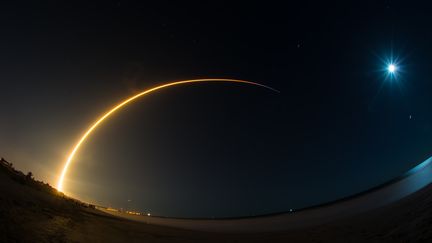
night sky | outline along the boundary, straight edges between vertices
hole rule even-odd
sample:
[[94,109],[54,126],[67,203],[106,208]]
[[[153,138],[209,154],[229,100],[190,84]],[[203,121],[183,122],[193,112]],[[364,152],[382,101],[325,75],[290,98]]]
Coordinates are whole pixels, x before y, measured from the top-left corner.
[[[268,85],[280,91],[276,93],[260,87],[227,83],[202,83],[168,88],[144,97],[120,111],[95,131],[76,156],[65,181],[66,194],[97,204],[151,213],[155,215],[183,217],[227,217],[256,215],[297,209],[333,200],[363,191],[395,177],[432,155],[432,14],[432,6],[401,4],[384,1],[318,4],[309,2],[302,5],[246,1],[234,4],[230,1],[188,4],[184,2],[152,4],[127,1],[105,1],[101,3],[61,3],[54,1],[42,3],[2,3],[0,10],[0,156],[14,163],[16,169],[33,172],[37,178],[55,185],[69,151],[94,120],[119,101],[152,86],[172,81],[199,78],[231,78],[247,80]],[[390,75],[386,68],[391,62],[396,64],[396,72]]]

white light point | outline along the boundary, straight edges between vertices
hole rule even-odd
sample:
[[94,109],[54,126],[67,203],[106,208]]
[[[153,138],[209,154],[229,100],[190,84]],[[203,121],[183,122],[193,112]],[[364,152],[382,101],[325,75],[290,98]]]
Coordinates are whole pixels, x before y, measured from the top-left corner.
[[396,66],[394,64],[390,64],[388,67],[388,71],[391,73],[394,73],[396,70]]

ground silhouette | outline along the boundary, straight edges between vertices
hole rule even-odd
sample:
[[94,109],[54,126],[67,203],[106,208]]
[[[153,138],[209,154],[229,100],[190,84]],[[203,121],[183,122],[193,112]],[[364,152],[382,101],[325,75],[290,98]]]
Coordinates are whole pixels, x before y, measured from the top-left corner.
[[91,205],[66,196],[47,184],[36,180],[31,173],[25,174],[14,169],[12,164],[1,158],[0,169],[0,242],[432,242],[432,184],[421,190],[399,201],[363,214],[336,220],[317,226],[281,232],[237,234],[199,232],[145,224],[111,216],[96,209]]

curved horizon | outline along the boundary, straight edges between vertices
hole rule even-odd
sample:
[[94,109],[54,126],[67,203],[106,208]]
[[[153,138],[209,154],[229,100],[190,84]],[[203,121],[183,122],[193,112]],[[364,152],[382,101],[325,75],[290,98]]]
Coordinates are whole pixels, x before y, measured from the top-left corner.
[[216,232],[266,232],[291,229],[321,224],[336,219],[365,212],[400,200],[419,191],[432,183],[432,157],[429,158],[413,167],[404,173],[386,182],[371,188],[342,198],[303,208],[253,216],[217,218],[187,218],[156,216],[132,215],[120,212],[113,212],[102,206],[97,206],[100,210],[116,216],[150,224],[173,227],[191,230],[198,230]]

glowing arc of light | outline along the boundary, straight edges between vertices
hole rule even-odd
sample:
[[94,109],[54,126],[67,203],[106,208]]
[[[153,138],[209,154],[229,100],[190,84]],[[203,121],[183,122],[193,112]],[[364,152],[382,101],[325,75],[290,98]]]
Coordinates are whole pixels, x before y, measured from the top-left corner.
[[172,82],[160,85],[143,91],[137,94],[122,101],[100,117],[96,120],[82,136],[76,144],[70,153],[64,165],[60,176],[58,180],[57,187],[57,191],[63,191],[63,184],[65,176],[71,164],[73,158],[82,144],[87,138],[96,128],[101,123],[108,117],[115,112],[127,104],[131,102],[140,97],[155,91],[168,87],[177,85],[190,83],[209,82],[226,82],[241,83],[259,86],[269,89],[276,92],[280,92],[279,91],[268,86],[258,83],[244,80],[232,79],[220,79],[216,78],[214,79],[199,79],[187,80]]

